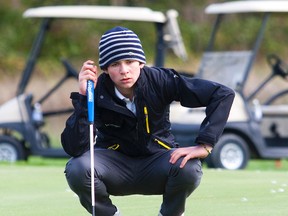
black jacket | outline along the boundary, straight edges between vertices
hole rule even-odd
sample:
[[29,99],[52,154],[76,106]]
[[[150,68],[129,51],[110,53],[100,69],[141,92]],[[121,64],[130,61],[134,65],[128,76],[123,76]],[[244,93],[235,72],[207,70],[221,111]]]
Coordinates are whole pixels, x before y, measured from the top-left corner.
[[[114,85],[109,76],[104,73],[99,76],[95,92],[95,124],[97,131],[97,139],[96,146],[100,148],[110,148],[121,152],[130,156],[141,156],[151,154],[160,148],[168,148],[175,147],[174,137],[171,133],[169,117],[169,105],[174,101],[179,101],[182,106],[194,108],[195,107],[206,107],[206,117],[203,122],[199,131],[199,134],[195,141],[197,143],[205,143],[213,145],[217,142],[219,137],[222,133],[227,120],[234,97],[234,91],[220,84],[209,81],[182,76],[172,69],[145,67],[141,70],[135,89],[135,100],[137,115],[135,116],[115,94],[114,89]],[[62,145],[65,151],[72,156],[79,156],[89,149],[89,124],[87,120],[87,102],[86,97],[76,93],[71,93],[72,102],[75,110],[66,122],[66,126],[61,136]]]

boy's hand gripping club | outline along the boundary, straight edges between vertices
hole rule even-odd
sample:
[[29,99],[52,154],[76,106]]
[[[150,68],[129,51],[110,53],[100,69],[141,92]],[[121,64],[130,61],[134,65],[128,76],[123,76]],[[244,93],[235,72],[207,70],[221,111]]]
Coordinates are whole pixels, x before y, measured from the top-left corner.
[[94,175],[94,135],[93,131],[94,117],[94,83],[92,80],[88,80],[87,83],[87,91],[86,93],[87,97],[88,117],[90,132],[90,155],[91,179],[91,196],[92,212],[92,216],[95,216],[95,194]]

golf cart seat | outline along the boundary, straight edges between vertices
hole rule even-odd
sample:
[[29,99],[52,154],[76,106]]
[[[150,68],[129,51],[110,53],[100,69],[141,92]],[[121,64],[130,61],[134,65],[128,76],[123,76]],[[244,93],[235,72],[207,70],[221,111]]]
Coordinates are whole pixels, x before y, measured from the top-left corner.
[[248,65],[252,55],[252,51],[228,51],[210,52],[204,52],[198,73],[198,77],[201,78],[211,80],[225,85],[233,89],[237,90],[238,85],[242,84],[245,77],[245,73],[247,69],[247,65]]
[[268,116],[283,117],[281,118],[286,117],[288,116],[288,105],[283,104],[281,105],[262,105],[261,107],[263,115]]

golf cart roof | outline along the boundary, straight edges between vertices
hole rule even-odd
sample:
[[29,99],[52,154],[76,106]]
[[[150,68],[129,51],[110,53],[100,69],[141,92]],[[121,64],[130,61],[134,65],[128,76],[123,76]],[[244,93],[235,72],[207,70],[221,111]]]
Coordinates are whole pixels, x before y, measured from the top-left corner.
[[251,1],[247,0],[245,1],[234,1],[230,2],[218,3],[211,4],[205,9],[205,13],[210,14],[221,14],[238,13],[242,13],[263,12],[276,12],[274,13],[288,12],[288,1],[280,0],[255,0]]
[[162,23],[166,22],[166,18],[164,14],[158,11],[154,11],[148,8],[142,7],[122,7],[116,6],[118,7],[108,6],[90,6],[76,5],[74,6],[47,6],[35,8],[30,8],[24,12],[23,16],[29,18],[76,18],[91,19],[114,20],[136,21],[153,22]]
[[60,5],[56,6],[46,6],[28,9],[23,13],[23,17],[28,18],[37,18],[42,19],[42,23],[36,37],[26,65],[24,69],[22,78],[17,91],[17,95],[23,94],[31,75],[42,46],[45,35],[49,28],[50,23],[56,19],[89,19],[109,21],[121,21],[144,22],[148,22],[153,24],[157,32],[156,45],[155,63],[153,64],[156,66],[164,66],[164,59],[167,48],[171,48],[176,55],[183,60],[187,60],[187,55],[177,20],[178,14],[177,10],[171,9],[165,12],[151,10],[150,8],[140,7],[110,6],[80,5],[69,5],[67,6]]
[[164,13],[160,11],[155,11],[145,7],[138,7],[116,6],[105,6],[83,5],[71,5],[67,6],[59,5],[57,6],[46,6],[34,8],[27,9],[22,15],[26,18],[47,18],[51,19],[56,18],[61,18],[90,19],[94,19],[110,21],[136,21],[157,23],[161,23],[165,24],[164,30],[165,38],[168,46],[170,46],[176,55],[185,61],[187,58],[187,54],[183,43],[182,38],[178,24],[177,20],[178,14],[177,10],[171,9]]

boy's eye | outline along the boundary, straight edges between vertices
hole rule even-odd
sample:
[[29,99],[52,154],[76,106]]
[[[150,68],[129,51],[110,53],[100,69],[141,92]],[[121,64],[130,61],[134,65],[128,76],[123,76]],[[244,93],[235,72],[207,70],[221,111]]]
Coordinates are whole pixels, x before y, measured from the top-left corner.
[[131,64],[135,62],[135,60],[126,60],[126,64]]
[[114,67],[118,65],[120,63],[117,62],[115,62],[110,65],[110,66]]
[[133,63],[137,61],[133,60],[128,60],[130,59],[126,60],[122,61],[123,62],[121,63],[121,61],[117,61],[110,64],[110,67],[118,67],[118,66],[123,63],[129,65],[133,64]]

